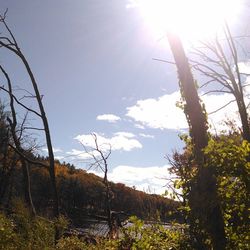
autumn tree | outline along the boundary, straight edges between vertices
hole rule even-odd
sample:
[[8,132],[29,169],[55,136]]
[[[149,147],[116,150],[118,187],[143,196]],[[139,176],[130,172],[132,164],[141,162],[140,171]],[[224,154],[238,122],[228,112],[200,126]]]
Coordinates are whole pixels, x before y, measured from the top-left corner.
[[[8,92],[10,101],[11,118],[7,116],[7,120],[9,123],[10,133],[13,140],[13,144],[15,145],[15,148],[19,154],[22,168],[23,172],[24,192],[25,199],[26,203],[30,209],[31,212],[34,216],[36,213],[35,208],[33,204],[32,197],[30,189],[30,183],[29,166],[28,161],[24,158],[27,158],[24,156],[28,150],[29,149],[24,149],[21,144],[22,134],[24,131],[25,117],[19,129],[19,134],[18,131],[18,125],[16,111],[14,103],[14,97],[12,89],[12,85],[9,76],[0,64],[0,69],[7,81],[8,88]],[[12,144],[7,145],[12,147]]]
[[17,154],[9,147],[10,139],[11,135],[10,134],[10,129],[7,120],[7,112],[5,109],[5,107],[1,101],[0,103],[0,205],[3,206],[4,204],[4,199],[6,195],[6,193],[10,186],[11,179],[13,172],[18,160]]

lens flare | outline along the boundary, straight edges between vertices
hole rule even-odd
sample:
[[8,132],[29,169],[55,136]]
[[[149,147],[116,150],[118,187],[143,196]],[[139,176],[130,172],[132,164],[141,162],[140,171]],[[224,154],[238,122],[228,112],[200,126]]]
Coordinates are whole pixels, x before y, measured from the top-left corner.
[[168,30],[172,30],[187,39],[199,39],[213,35],[221,28],[225,20],[230,21],[235,18],[236,18],[240,10],[241,0],[138,0],[133,2],[138,6],[142,16],[147,23],[149,28],[156,36],[164,33]]

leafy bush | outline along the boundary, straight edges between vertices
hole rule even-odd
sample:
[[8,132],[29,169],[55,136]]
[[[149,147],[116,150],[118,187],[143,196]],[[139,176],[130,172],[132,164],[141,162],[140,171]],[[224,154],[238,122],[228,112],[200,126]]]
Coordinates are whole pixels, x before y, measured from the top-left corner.
[[16,246],[16,244],[18,240],[16,233],[14,231],[14,226],[13,221],[12,221],[5,216],[4,214],[0,213],[0,248],[1,250],[12,249],[17,249]]
[[162,249],[160,250],[179,249],[187,249],[185,250],[191,249],[188,242],[188,238],[181,229],[176,226],[172,227],[176,229],[167,229],[163,226],[158,224],[146,225],[140,220],[135,217],[131,217],[132,226],[123,229],[122,234],[123,232],[123,237],[119,241],[117,249],[123,250],[128,249],[132,249],[145,250],[149,249],[154,250]]
[[75,236],[71,236],[73,237],[64,237],[60,239],[56,246],[56,249],[65,250],[77,250],[88,249],[85,243],[80,240],[80,239]]
[[211,140],[205,151],[208,160],[208,164],[216,166],[216,173],[218,184],[218,193],[220,197],[225,223],[225,229],[228,241],[228,249],[249,249],[250,234],[249,225],[250,221],[249,198],[250,168],[249,158],[250,152],[250,144],[246,141],[241,141],[236,138],[226,136],[222,136],[217,140]]
[[22,201],[16,199],[13,203],[13,213],[7,218],[4,214],[0,214],[0,249],[12,249],[25,250],[30,249],[34,250],[47,249],[54,249],[55,239],[55,229],[57,229],[59,236],[61,236],[68,223],[64,217],[60,217],[54,222],[42,217],[32,217]]
[[[222,135],[210,138],[208,145],[204,150],[206,161],[205,168],[212,169],[217,182],[217,192],[223,214],[227,241],[227,249],[249,249],[250,234],[249,225],[250,221],[249,198],[250,168],[249,158],[250,152],[250,143],[243,141],[239,135],[235,134],[229,135]],[[201,203],[196,196],[190,197],[190,193],[197,178],[197,167],[194,163],[191,147],[188,143],[183,154],[174,153],[171,171],[180,178],[175,182],[175,188],[183,190],[183,204],[182,211],[188,222],[193,227],[190,231],[191,239],[191,243],[201,242],[209,248],[211,248],[211,240],[206,232],[200,226],[199,218],[205,220],[210,218],[202,218],[203,214],[200,214],[200,218],[194,217],[192,216],[190,202],[191,198],[198,208]],[[209,206],[206,206],[206,201],[203,201],[203,207],[209,210]]]

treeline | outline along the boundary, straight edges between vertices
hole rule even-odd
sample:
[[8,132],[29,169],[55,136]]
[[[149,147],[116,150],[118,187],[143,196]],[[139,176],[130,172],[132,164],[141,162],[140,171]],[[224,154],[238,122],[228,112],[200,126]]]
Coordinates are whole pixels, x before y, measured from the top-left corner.
[[[80,226],[84,224],[84,220],[88,217],[99,215],[105,217],[105,187],[103,179],[93,174],[81,169],[76,169],[72,164],[61,163],[57,160],[55,167],[57,185],[59,196],[60,212],[70,218],[74,225]],[[121,183],[117,183],[110,182],[112,194],[111,209],[117,212],[123,212],[129,216],[134,215],[144,219],[160,219],[167,222],[170,219],[179,219],[177,210],[178,206],[178,202],[168,199],[158,195],[150,194],[128,187]],[[46,168],[34,165],[30,165],[30,186],[33,203],[38,213],[47,217],[52,214],[52,205],[51,188],[49,174]],[[15,167],[12,172],[6,192],[1,203],[8,207],[10,201],[18,197],[24,197],[23,179],[22,170],[17,162]],[[35,161],[42,162],[38,157]]]

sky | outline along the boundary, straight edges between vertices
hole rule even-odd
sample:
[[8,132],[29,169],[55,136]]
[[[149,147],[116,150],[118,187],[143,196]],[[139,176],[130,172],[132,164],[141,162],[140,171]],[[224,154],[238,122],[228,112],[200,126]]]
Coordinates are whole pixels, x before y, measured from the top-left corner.
[[[2,14],[7,7],[8,12],[6,21],[15,35],[19,45],[29,62],[39,85],[50,127],[55,156],[58,160],[72,163],[78,168],[89,169],[90,155],[85,153],[83,144],[92,152],[90,147],[94,146],[92,133],[96,133],[101,149],[106,153],[111,145],[112,152],[108,160],[110,180],[124,183],[137,189],[160,194],[164,192],[166,180],[169,176],[169,164],[165,156],[183,148],[179,135],[187,132],[187,125],[183,112],[176,106],[176,102],[180,100],[176,71],[174,66],[154,59],[173,60],[165,34],[152,28],[138,4],[142,1],[122,0],[21,0],[0,0],[0,10]],[[1,49],[0,54],[0,62],[9,73],[14,83],[17,95],[21,96],[25,95],[24,89],[31,91],[31,86],[27,75],[22,64],[12,55]],[[212,94],[204,96],[203,100],[209,114],[233,98],[227,94],[220,96]],[[227,117],[237,119],[236,108],[234,102],[223,110],[209,117],[212,125],[216,125],[217,130],[221,126],[220,122]],[[245,22],[250,19],[247,11],[239,12],[234,27],[245,33],[249,30]],[[38,139],[40,146],[44,144],[44,136],[34,133],[31,135]],[[27,121],[38,126],[42,125],[33,116]],[[36,104],[27,98],[23,100],[36,109]],[[39,153],[46,154],[46,150],[41,146]],[[0,98],[5,100],[6,96],[0,91]],[[248,64],[244,62],[241,66],[249,69]],[[97,173],[98,169],[90,169],[90,171]],[[20,120],[23,113],[20,109]]]

